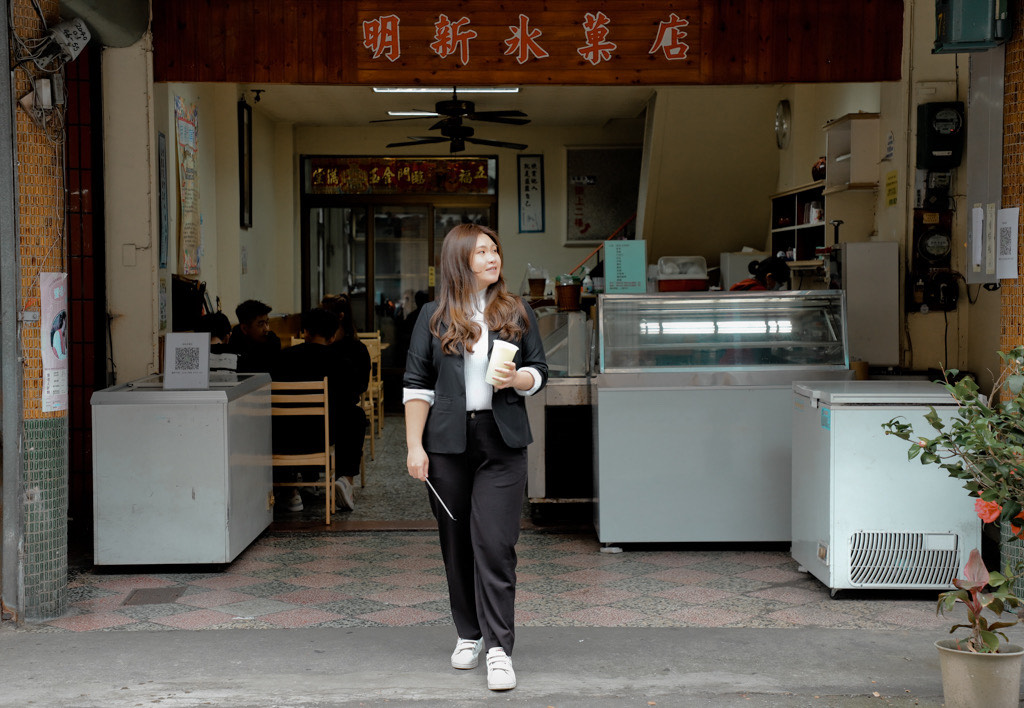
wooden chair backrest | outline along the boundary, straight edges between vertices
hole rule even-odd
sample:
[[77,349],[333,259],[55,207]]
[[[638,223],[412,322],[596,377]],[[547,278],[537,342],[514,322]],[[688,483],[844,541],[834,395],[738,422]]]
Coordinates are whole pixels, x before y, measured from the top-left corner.
[[[314,416],[323,417],[325,454],[329,454],[330,441],[329,428],[328,382],[326,377],[319,381],[281,382],[271,382],[271,416]],[[275,464],[278,464],[277,458],[298,457],[287,455],[275,455]],[[282,461],[280,464],[289,464]]]

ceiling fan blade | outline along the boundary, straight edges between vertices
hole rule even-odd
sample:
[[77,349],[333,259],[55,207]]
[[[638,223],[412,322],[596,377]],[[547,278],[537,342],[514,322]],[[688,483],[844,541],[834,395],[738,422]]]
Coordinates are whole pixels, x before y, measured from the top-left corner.
[[436,114],[432,113],[426,113],[421,116],[413,116],[370,120],[369,123],[384,122],[390,122],[412,120],[420,120],[424,118],[435,118]]
[[465,116],[469,120],[517,125],[524,125],[530,123],[530,118],[507,117],[498,115],[490,115],[491,112],[484,113],[476,113]]
[[477,111],[471,115],[480,116],[517,117],[525,118],[528,117],[526,113],[518,110],[496,110],[492,111]]
[[410,141],[390,143],[385,146],[388,148],[406,146],[410,146],[444,142],[448,140],[446,137],[414,137],[410,136]]
[[475,138],[468,137],[464,139],[466,142],[483,145],[520,150],[525,149],[529,146],[523,144]]

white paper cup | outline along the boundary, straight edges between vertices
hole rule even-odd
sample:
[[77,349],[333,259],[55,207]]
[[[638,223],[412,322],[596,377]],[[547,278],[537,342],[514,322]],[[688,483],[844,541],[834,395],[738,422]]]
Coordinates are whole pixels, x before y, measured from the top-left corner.
[[492,347],[492,350],[485,377],[485,382],[491,385],[496,385],[500,383],[495,377],[498,368],[503,369],[505,364],[513,360],[515,355],[518,350],[517,346],[503,340],[495,340]]

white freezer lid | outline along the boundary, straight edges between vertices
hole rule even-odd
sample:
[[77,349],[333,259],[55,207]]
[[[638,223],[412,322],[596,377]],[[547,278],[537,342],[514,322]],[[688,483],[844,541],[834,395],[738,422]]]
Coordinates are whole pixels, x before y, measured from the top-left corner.
[[956,401],[942,384],[924,381],[863,380],[839,381],[798,381],[793,383],[794,393],[830,406],[855,405],[890,405],[894,404],[915,405],[955,405]]

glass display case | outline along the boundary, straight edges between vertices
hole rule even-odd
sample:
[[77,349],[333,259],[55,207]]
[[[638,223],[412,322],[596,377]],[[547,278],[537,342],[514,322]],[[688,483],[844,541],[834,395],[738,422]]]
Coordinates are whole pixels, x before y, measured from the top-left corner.
[[791,369],[849,369],[849,360],[845,322],[845,304],[843,291],[770,291],[758,292],[681,293],[642,295],[602,295],[599,299],[599,369],[601,373],[660,371]]
[[[788,542],[791,537],[791,495],[793,382],[847,380],[850,376],[843,291],[767,291],[763,292],[673,293],[646,295],[604,295],[599,298],[599,368],[593,400],[595,418],[594,457],[595,524],[602,543],[695,542]],[[722,515],[719,503],[728,505],[730,512]]]

